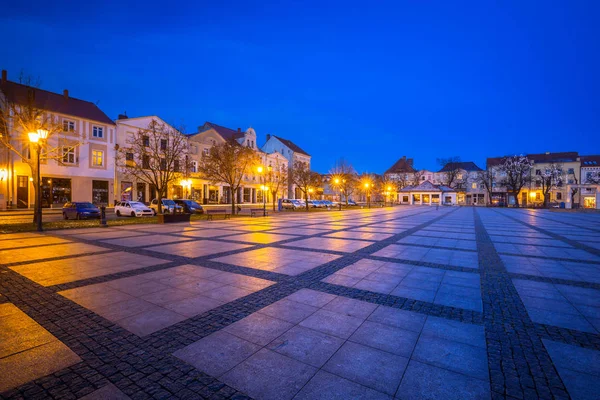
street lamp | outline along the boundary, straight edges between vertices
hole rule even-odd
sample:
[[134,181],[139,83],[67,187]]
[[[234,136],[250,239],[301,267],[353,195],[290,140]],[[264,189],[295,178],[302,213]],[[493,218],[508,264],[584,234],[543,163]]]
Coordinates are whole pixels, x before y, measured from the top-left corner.
[[266,217],[266,196],[268,188],[266,185],[262,185],[261,188],[263,191],[263,217]]
[[342,185],[340,184],[340,180],[339,178],[335,178],[334,182],[339,188],[340,195],[339,198],[339,211],[343,210],[342,209]]
[[366,193],[368,208],[370,208],[370,204],[369,187],[369,183],[366,183],[364,184]]
[[37,231],[43,231],[42,222],[41,195],[41,182],[40,163],[41,145],[41,141],[46,140],[48,136],[48,131],[44,129],[39,129],[34,132],[29,132],[28,135],[30,142],[36,144],[37,152],[37,171],[36,204],[37,202],[35,216],[36,214]]
[[[391,186],[388,186],[387,188],[387,192],[388,198],[391,194],[391,190],[392,190]],[[392,202],[390,198],[390,206],[392,206]]]

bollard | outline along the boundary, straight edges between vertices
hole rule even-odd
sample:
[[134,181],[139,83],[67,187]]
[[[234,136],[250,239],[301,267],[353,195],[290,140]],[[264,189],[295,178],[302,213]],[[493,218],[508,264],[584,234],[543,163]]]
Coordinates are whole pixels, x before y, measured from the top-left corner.
[[106,214],[106,208],[105,206],[101,206],[101,211],[100,226],[103,227],[107,227]]

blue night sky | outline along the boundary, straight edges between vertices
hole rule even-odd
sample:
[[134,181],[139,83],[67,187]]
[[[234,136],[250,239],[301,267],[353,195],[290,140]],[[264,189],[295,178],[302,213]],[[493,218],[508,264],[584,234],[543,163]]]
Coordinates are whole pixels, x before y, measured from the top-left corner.
[[208,120],[232,128],[255,127],[262,145],[268,132],[294,141],[313,156],[313,169],[326,173],[340,156],[350,161],[359,172],[383,172],[404,154],[415,159],[415,167],[437,169],[436,158],[456,156],[484,167],[486,157],[529,152],[578,151],[582,154],[600,153],[600,3],[596,1],[395,1],[387,2],[213,1],[168,8],[168,3],[153,0],[125,5],[121,2],[69,2],[77,7],[55,2],[11,2],[3,5],[0,17],[0,35],[3,45],[0,67],[8,70],[9,79],[16,80],[21,70],[40,79],[43,89],[60,92],[67,87],[72,96],[95,102],[112,118],[125,110],[130,117],[155,114],[172,123],[185,125],[189,133]]

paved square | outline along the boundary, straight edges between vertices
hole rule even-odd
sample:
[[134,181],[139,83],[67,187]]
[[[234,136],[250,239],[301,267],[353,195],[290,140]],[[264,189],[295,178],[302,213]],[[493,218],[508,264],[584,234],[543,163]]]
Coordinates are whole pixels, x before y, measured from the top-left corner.
[[186,223],[64,230],[0,236],[0,398],[111,398],[400,399],[597,398],[600,360],[600,214],[555,211],[467,207],[400,207],[307,213],[289,212],[262,217]]

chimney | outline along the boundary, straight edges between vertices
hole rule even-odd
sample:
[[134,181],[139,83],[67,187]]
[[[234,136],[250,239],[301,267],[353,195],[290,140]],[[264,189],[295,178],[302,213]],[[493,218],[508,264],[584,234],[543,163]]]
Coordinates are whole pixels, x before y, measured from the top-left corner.
[[271,136],[272,135],[268,134],[266,136],[266,140],[269,141]]
[[124,114],[119,114],[118,116],[118,120],[121,120],[128,119],[128,115],[127,117],[126,112],[122,113]]
[[409,158],[407,161],[408,164],[412,167],[413,167],[413,158]]
[[63,93],[65,100],[68,100],[69,98],[69,91],[66,89],[64,89]]
[[240,133],[241,133],[241,128],[237,128],[237,132]]
[[2,85],[6,84],[7,80],[7,70],[2,70],[1,79],[1,83]]
[[405,161],[406,161],[406,156],[402,156],[402,160]]

